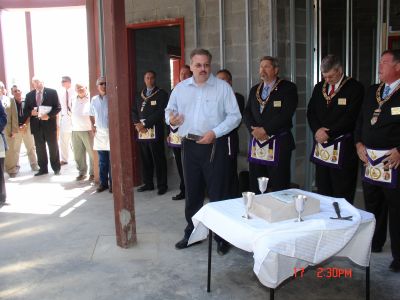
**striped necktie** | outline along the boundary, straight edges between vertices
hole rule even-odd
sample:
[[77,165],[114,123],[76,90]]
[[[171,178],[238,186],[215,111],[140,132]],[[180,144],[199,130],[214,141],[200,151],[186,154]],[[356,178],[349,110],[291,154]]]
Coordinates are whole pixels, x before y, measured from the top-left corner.
[[382,97],[385,98],[389,95],[390,90],[390,86],[388,85],[386,85],[384,89]]
[[269,89],[269,88],[268,84],[267,86],[263,86],[265,87],[263,88],[261,96],[264,101],[266,98],[267,98]]

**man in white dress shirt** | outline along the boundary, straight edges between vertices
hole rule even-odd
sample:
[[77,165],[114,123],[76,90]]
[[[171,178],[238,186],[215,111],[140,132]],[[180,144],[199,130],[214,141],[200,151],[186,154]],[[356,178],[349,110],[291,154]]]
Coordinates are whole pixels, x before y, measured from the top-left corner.
[[[188,240],[193,229],[192,217],[203,205],[206,189],[211,202],[229,198],[227,191],[229,172],[229,161],[228,134],[240,124],[241,116],[233,90],[229,84],[211,74],[211,61],[212,57],[209,51],[204,49],[196,49],[191,52],[190,59],[190,66],[193,76],[179,83],[172,92],[165,112],[166,124],[173,126],[179,126],[178,133],[182,138],[182,156],[183,170],[186,187],[185,215],[187,222],[183,239],[175,245],[176,249],[183,249],[188,247]],[[228,243],[217,236],[217,252],[221,255],[225,254],[229,248]]]
[[74,89],[71,84],[71,78],[68,76],[63,76],[61,83],[63,88],[58,91],[59,100],[61,105],[60,122],[60,134],[59,138],[60,146],[60,162],[62,166],[68,163],[70,146],[71,144],[72,124],[71,115],[71,105],[72,101],[76,96]]

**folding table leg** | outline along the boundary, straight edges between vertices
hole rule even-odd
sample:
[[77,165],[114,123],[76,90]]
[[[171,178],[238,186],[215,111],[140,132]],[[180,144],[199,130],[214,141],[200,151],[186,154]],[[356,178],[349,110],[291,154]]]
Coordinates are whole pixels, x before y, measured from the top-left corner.
[[366,269],[366,300],[369,300],[370,298],[370,266],[367,266]]
[[212,239],[213,233],[210,229],[209,231],[209,235],[208,256],[208,269],[207,286],[207,292],[210,292],[211,274],[211,263],[212,245]]
[[270,300],[274,300],[274,293],[275,289],[271,288],[269,289],[270,291]]

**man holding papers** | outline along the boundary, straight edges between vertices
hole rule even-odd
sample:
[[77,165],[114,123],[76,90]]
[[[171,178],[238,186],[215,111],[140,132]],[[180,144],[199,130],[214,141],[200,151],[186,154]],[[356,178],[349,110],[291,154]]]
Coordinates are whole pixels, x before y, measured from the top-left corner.
[[36,176],[40,176],[48,173],[48,158],[46,144],[49,150],[50,163],[55,175],[60,175],[60,169],[59,150],[57,140],[57,124],[56,115],[60,112],[61,108],[56,90],[44,87],[43,80],[37,77],[32,77],[32,84],[34,89],[26,95],[24,111],[25,118],[30,117],[31,131],[34,137],[38,162],[40,168],[39,172],[34,175]]

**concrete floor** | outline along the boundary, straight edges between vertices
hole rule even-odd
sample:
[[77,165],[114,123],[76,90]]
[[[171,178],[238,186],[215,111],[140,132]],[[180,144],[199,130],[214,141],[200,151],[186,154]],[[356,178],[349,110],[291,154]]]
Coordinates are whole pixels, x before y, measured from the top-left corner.
[[[138,245],[129,249],[122,249],[116,246],[112,194],[105,192],[96,195],[94,187],[85,182],[78,183],[73,180],[77,174],[73,163],[63,166],[61,176],[47,175],[36,178],[29,169],[26,156],[22,156],[21,175],[12,179],[6,178],[8,204],[0,208],[0,299],[190,299],[268,299],[269,290],[260,284],[252,270],[253,262],[252,254],[233,248],[225,257],[218,256],[214,249],[211,293],[206,293],[207,259],[207,242],[184,250],[176,251],[174,245],[182,236],[185,223],[183,201],[172,201],[170,197],[177,193],[178,183],[173,161],[169,161],[170,173],[169,181],[170,191],[162,197],[155,192],[135,193],[135,200],[138,236]],[[364,299],[364,270],[344,259],[335,259],[322,266],[352,269],[352,278],[318,279],[315,268],[306,271],[303,278],[289,279],[277,289],[274,299]],[[371,269],[371,299],[400,299],[399,286],[400,274],[391,273],[388,269],[391,259],[389,243],[381,254],[372,254]]]

